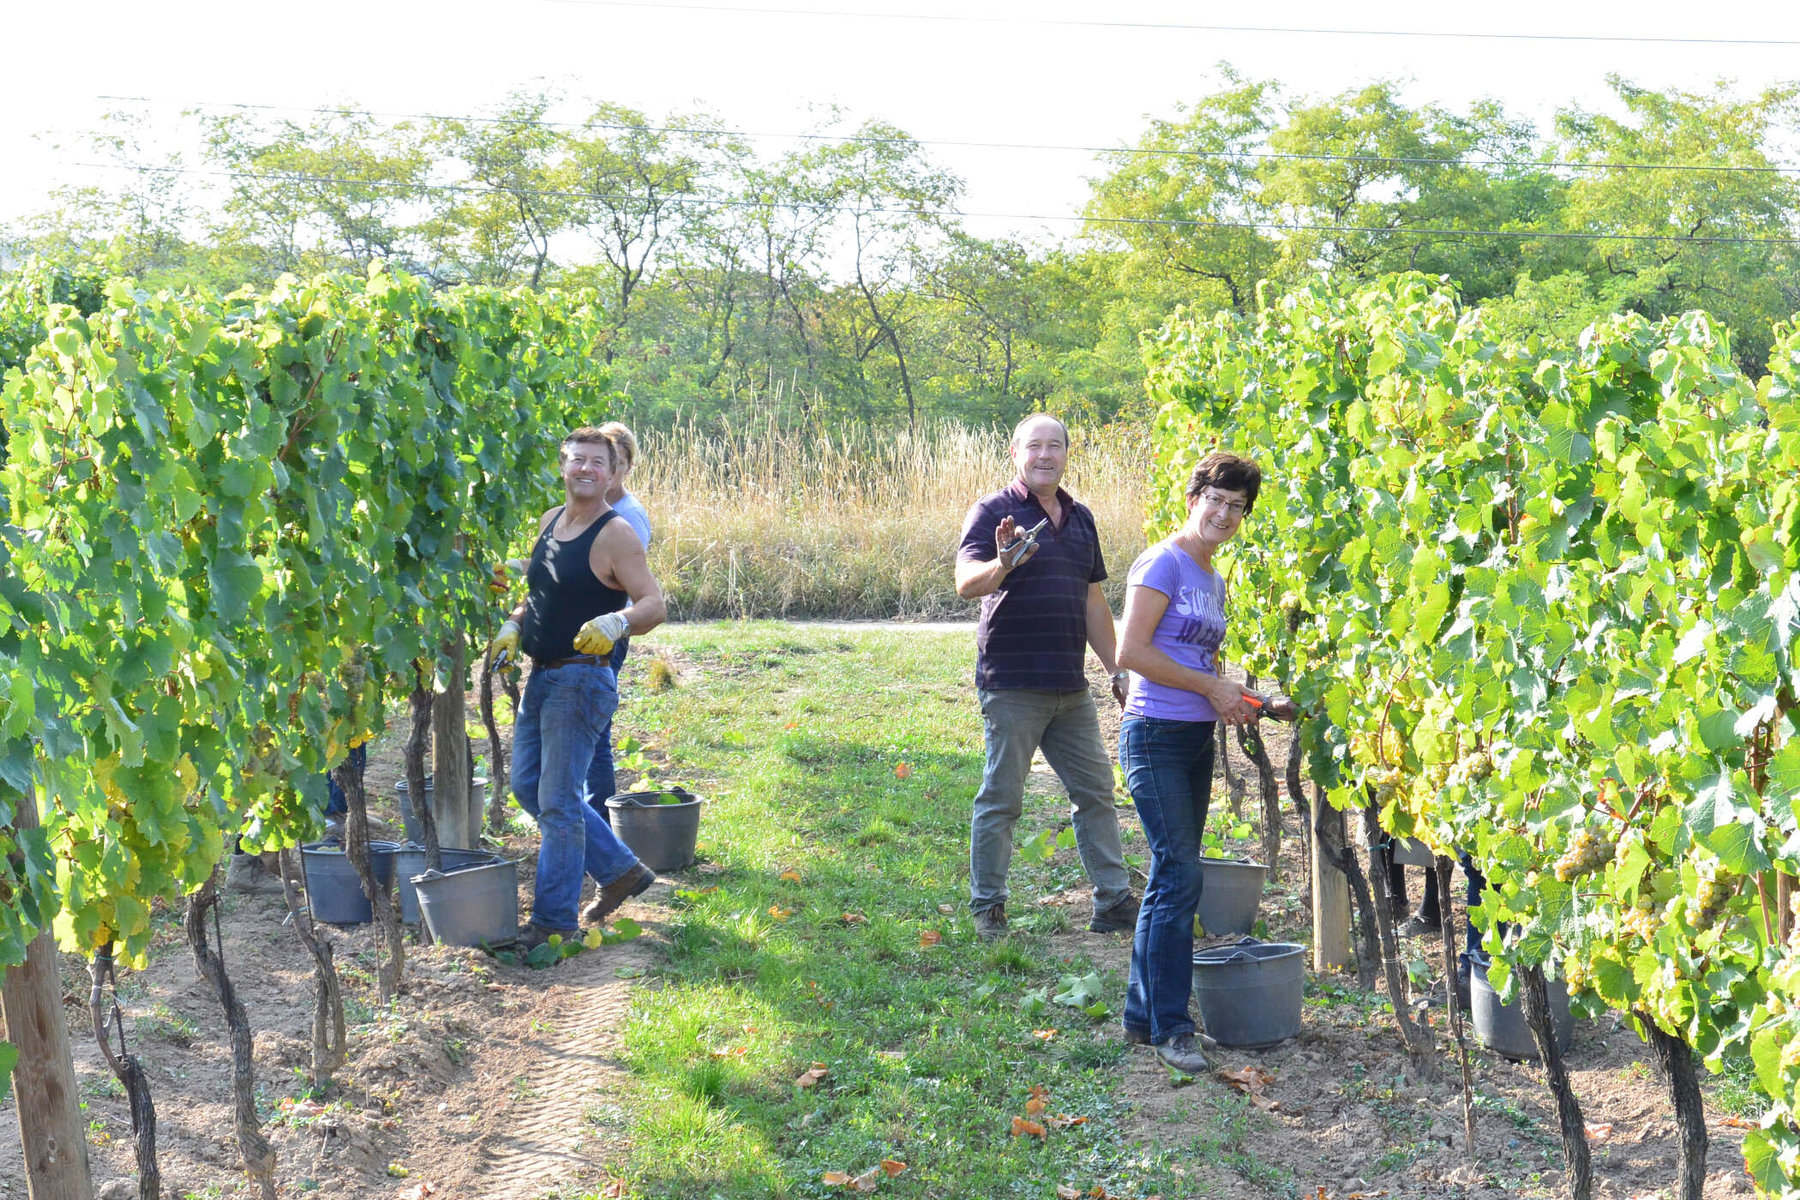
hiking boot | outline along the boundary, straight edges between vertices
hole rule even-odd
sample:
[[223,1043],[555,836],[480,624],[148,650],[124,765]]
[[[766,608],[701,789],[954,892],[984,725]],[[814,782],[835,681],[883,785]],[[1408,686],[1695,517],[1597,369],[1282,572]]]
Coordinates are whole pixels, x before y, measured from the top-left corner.
[[281,894],[284,890],[282,881],[278,873],[265,865],[259,855],[237,853],[232,855],[226,871],[225,888],[230,891],[249,894]]
[[1413,938],[1440,935],[1442,931],[1440,922],[1430,920],[1419,914],[1414,914],[1395,928],[1396,935],[1403,938]]
[[539,946],[546,944],[553,935],[559,935],[565,944],[580,938],[580,930],[559,930],[540,925],[534,922],[529,922],[519,927],[515,946],[520,955],[528,954]]
[[1109,932],[1134,932],[1142,903],[1137,897],[1129,893],[1106,909],[1095,913],[1088,928],[1090,932],[1104,933]]
[[585,926],[598,927],[622,905],[625,900],[643,893],[656,882],[656,874],[639,861],[615,880],[600,887],[594,898],[582,911],[581,920]]
[[972,914],[976,934],[982,941],[995,941],[1005,937],[1008,932],[1008,921],[1002,904],[996,904],[977,910]]
[[1165,1042],[1155,1047],[1156,1056],[1170,1068],[1191,1075],[1197,1075],[1210,1071],[1210,1063],[1196,1043],[1196,1035],[1185,1033],[1176,1035]]

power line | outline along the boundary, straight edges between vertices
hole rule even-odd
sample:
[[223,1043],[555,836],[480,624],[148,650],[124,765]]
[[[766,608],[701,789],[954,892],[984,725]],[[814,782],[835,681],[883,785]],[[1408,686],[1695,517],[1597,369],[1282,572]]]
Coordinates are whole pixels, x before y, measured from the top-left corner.
[[788,7],[723,5],[657,2],[653,0],[539,0],[543,2],[586,7],[609,7],[669,11],[978,24],[1025,25],[1065,28],[1126,29],[1220,33],[1277,34],[1341,37],[1449,39],[1453,40],[1688,45],[1785,48],[1800,47],[1800,39],[1708,38],[1644,35],[1385,29],[1208,24],[1193,23],[920,13],[888,11],[842,11]]
[[[786,209],[826,213],[915,216],[919,218],[1070,222],[1104,226],[1184,228],[1248,231],[1378,234],[1460,238],[1486,237],[1517,240],[1612,241],[1706,245],[1800,245],[1800,235],[1767,237],[1704,235],[1603,233],[1326,224],[1268,221],[1219,221],[1182,218],[1095,217],[1069,214],[1021,214],[871,205],[860,208],[831,203],[804,201],[785,202],[672,194],[661,198],[661,203],[772,211]],[[619,204],[644,201],[643,197],[602,193],[522,188],[501,188],[484,185],[410,182],[401,180],[364,180],[296,173],[270,174],[232,170],[76,162],[69,165],[87,169],[134,171],[144,173],[212,176],[269,183],[314,184],[409,191],[587,200]]]
[[[544,119],[395,112],[341,107],[310,107],[231,102],[188,102],[183,107],[372,117],[384,120],[417,120],[568,129],[603,129],[631,132],[886,145],[1143,155],[1210,160],[1318,161],[1375,164],[1584,171],[1642,171],[1767,175],[1800,174],[1800,167],[1600,161],[1590,162],[1501,159],[1470,159],[1418,156],[1350,154],[1245,150],[1211,150],[931,139],[853,134],[793,133],[631,123],[554,121]],[[153,98],[100,95],[95,99],[131,103],[166,103]]]

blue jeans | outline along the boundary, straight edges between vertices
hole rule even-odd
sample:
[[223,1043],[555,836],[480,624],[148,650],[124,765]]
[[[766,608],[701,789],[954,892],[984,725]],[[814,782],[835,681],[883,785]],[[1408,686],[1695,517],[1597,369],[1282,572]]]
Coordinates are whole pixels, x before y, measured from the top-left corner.
[[1208,809],[1216,743],[1215,723],[1128,716],[1122,723],[1119,740],[1121,764],[1150,847],[1152,863],[1134,936],[1123,1025],[1159,1045],[1175,1036],[1194,1032],[1195,1024],[1188,1012],[1192,989],[1193,927],[1204,879],[1200,848]]
[[541,927],[565,933],[579,928],[577,909],[584,871],[602,885],[623,876],[638,860],[613,832],[606,820],[583,802],[583,787],[599,734],[610,719],[617,702],[615,678],[609,666],[575,663],[531,672],[515,726],[512,791],[522,808],[536,819],[540,829],[540,845],[531,920]]
[[[615,767],[611,741],[613,715],[609,714],[594,747],[594,756],[586,777],[587,802],[606,819],[605,801],[617,793]],[[618,640],[611,653],[610,662],[616,680],[629,650],[629,637]]]
[[[324,815],[328,818],[347,815],[347,797],[334,776],[327,771],[328,800]],[[360,774],[366,770],[367,756],[367,742],[349,750],[348,761],[353,769]]]
[[1129,895],[1129,877],[1123,860],[1111,765],[1101,738],[1094,703],[1086,688],[1075,691],[1037,690],[983,690],[978,692],[984,722],[986,761],[982,783],[973,803],[971,830],[971,912],[1005,903],[1014,827],[1022,812],[1024,788],[1033,753],[1040,749],[1070,796],[1072,824],[1081,861],[1094,888],[1093,911],[1100,914]]

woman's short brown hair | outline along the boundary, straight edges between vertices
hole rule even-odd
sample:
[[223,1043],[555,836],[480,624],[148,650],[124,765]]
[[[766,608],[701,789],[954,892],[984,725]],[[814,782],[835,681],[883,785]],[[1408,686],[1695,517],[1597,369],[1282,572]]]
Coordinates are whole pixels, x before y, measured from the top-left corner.
[[1261,470],[1255,463],[1238,456],[1221,452],[1216,452],[1206,456],[1194,469],[1186,489],[1188,499],[1199,499],[1208,487],[1228,491],[1241,491],[1244,495],[1244,511],[1247,515],[1253,509],[1262,478]]

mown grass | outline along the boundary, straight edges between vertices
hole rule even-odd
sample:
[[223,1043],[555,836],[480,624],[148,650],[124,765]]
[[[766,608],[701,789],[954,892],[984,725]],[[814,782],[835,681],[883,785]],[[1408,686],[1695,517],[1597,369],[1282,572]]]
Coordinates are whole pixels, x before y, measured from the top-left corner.
[[[722,434],[642,432],[640,460],[629,484],[650,515],[656,534],[649,561],[678,619],[774,616],[893,617],[966,616],[974,608],[955,597],[952,579],[956,540],[971,502],[1013,478],[1007,450],[1010,428],[964,426],[953,422],[928,423],[913,431],[853,426],[810,433],[763,422]],[[1140,427],[1074,430],[1067,488],[1094,510],[1115,591],[1142,547],[1150,441]]]
[[[1081,954],[1058,960],[1044,935],[1070,927],[1071,909],[1015,903],[1015,936],[994,946],[977,941],[966,911],[967,817],[982,761],[968,636],[807,633],[759,624],[666,630],[653,638],[690,664],[682,686],[654,697],[630,689],[619,725],[658,749],[710,799],[701,825],[701,864],[679,876],[664,968],[639,997],[624,1032],[624,1053],[637,1081],[628,1109],[632,1194],[647,1197],[805,1197],[844,1194],[823,1180],[830,1170],[858,1174],[888,1158],[907,1165],[879,1191],[896,1197],[1050,1195],[1058,1182],[1136,1196],[1162,1156],[1129,1146],[1119,1134],[1118,1064],[1125,1052],[1109,1020],[1029,996],[1054,997],[1062,976],[1094,970]],[[1014,901],[1081,880],[1077,857],[1066,849],[1044,864],[1014,863]],[[1086,1117],[1085,1123],[1047,1129],[1047,1138],[1011,1135],[1035,1085],[1048,1090],[1046,1116]],[[1057,800],[1030,807],[1018,837],[1067,821]],[[1112,1013],[1123,1003],[1123,980],[1103,975]],[[810,1089],[794,1082],[816,1062],[829,1073]]]

